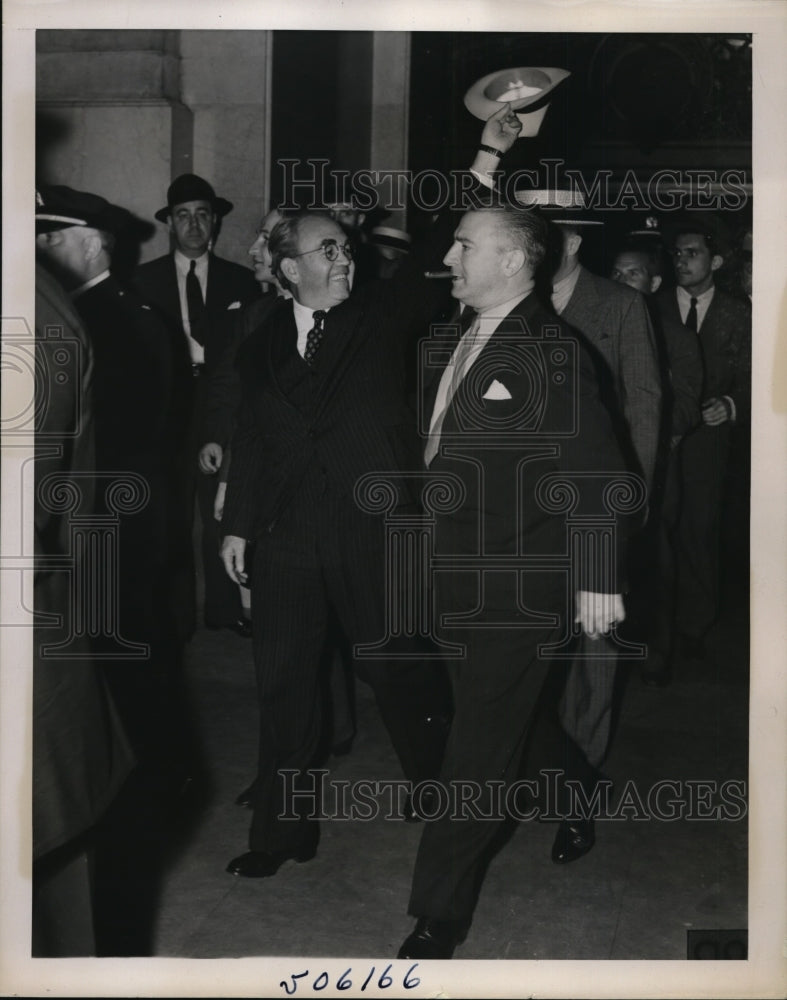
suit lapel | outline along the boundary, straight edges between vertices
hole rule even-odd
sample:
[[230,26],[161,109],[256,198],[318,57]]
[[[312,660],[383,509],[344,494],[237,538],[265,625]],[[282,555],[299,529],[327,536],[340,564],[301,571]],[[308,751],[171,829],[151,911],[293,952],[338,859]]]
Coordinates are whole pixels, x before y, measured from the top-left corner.
[[208,274],[206,286],[206,295],[205,304],[208,315],[212,318],[215,312],[220,312],[225,304],[223,300],[224,283],[223,261],[210,253],[208,257]]
[[365,339],[363,319],[366,311],[364,305],[357,305],[350,299],[329,311],[325,324],[325,335],[321,349],[321,361],[324,365],[315,403],[315,417],[323,410],[341,382],[355,355]]
[[166,263],[166,276],[162,284],[162,292],[166,302],[165,311],[170,315],[175,318],[182,333],[184,333],[183,320],[180,299],[177,270],[175,262],[174,254],[169,254]]
[[667,317],[672,319],[685,329],[686,328],[682,321],[678,304],[676,289],[672,289],[664,295],[662,300],[664,304],[664,310]]
[[[539,305],[534,292],[531,292],[506,315],[501,320],[477,356],[472,367],[476,367],[480,364],[486,365],[497,353],[502,352],[504,359],[507,355],[506,344],[516,337],[528,338],[532,336],[532,317]],[[468,388],[467,371],[449,403],[449,412],[457,405],[466,410],[468,406],[467,398]],[[433,391],[436,396],[437,389]],[[439,380],[435,380],[438,386]]]
[[592,274],[581,266],[579,276],[573,292],[562,314],[562,318],[568,323],[578,329],[581,322],[582,333],[590,342],[595,343],[600,337],[604,305],[604,298],[598,294],[597,287]]

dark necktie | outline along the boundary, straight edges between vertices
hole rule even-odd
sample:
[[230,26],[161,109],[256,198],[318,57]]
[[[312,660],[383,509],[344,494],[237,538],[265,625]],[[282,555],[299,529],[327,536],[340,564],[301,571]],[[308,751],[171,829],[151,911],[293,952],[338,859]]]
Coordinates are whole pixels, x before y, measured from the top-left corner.
[[314,326],[308,331],[307,336],[304,354],[304,360],[311,365],[320,346],[324,332],[324,321],[327,313],[323,310],[316,310],[313,314],[313,318]]
[[686,317],[685,326],[690,330],[696,333],[698,329],[697,302],[697,298],[691,296],[690,303],[690,307]]
[[196,262],[192,258],[186,280],[186,295],[191,337],[199,344],[204,346],[205,340],[205,305],[199,280],[195,272]]

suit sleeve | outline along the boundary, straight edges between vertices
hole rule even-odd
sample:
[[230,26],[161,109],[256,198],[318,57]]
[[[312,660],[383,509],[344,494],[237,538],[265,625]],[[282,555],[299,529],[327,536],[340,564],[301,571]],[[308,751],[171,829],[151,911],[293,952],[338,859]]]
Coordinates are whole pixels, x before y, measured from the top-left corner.
[[201,444],[218,443],[224,448],[228,446],[241,395],[241,381],[236,365],[238,350],[248,334],[246,311],[245,308],[236,318],[230,333],[229,341],[208,381],[207,394],[201,440]]
[[[580,481],[581,506],[574,513],[588,518],[609,517],[607,487],[618,477],[622,482],[627,473],[626,463],[614,432],[610,415],[599,396],[597,379],[592,361],[581,342],[577,342],[576,386],[577,419],[576,434],[560,443],[560,467],[570,481],[575,474],[585,475]],[[589,558],[582,561],[578,569],[578,589],[596,593],[622,593],[627,589],[626,572],[627,538],[638,522],[638,513],[634,510],[629,514],[616,514],[613,557],[608,567]]]
[[657,357],[653,331],[644,299],[638,295],[631,298],[622,318],[621,330],[619,382],[623,395],[622,406],[642,473],[648,485],[652,483],[657,453],[661,407],[661,390]]
[[745,422],[750,419],[752,366],[752,323],[751,308],[747,303],[734,301],[735,308],[731,318],[733,329],[731,340],[732,366],[731,395],[735,405],[735,422]]
[[227,478],[227,491],[221,525],[222,534],[249,539],[255,537],[256,507],[255,503],[256,487],[262,473],[261,444],[253,406],[248,393],[243,393],[234,434],[232,438],[232,457]]

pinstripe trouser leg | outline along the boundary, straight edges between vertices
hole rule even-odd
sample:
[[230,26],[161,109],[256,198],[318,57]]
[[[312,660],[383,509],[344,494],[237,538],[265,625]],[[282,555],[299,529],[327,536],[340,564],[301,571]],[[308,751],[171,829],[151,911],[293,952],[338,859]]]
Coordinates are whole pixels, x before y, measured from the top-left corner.
[[600,766],[607,753],[610,737],[617,658],[617,648],[603,636],[591,641],[583,632],[578,641],[577,652],[568,672],[565,687],[559,708],[560,721],[565,731],[584,753],[589,763],[595,767]]

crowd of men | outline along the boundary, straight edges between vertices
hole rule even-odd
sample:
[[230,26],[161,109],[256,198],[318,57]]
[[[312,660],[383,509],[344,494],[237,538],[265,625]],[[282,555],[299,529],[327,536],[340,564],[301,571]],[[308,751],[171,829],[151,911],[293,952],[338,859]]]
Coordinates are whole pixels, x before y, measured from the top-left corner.
[[[173,251],[139,267],[125,287],[112,272],[113,247],[127,230],[129,214],[92,194],[41,186],[37,198],[37,336],[43,352],[54,312],[79,341],[84,370],[72,374],[93,411],[64,457],[100,477],[129,475],[145,485],[143,502],[119,523],[117,601],[96,613],[118,641],[147,648],[138,670],[123,669],[107,649],[72,653],[80,684],[91,683],[90,744],[73,740],[74,714],[64,699],[68,726],[36,710],[35,800],[42,807],[52,798],[67,741],[71,775],[111,759],[88,804],[76,789],[57,810],[38,808],[35,829],[40,954],[91,953],[89,919],[78,942],[64,935],[65,885],[131,762],[158,759],[163,743],[180,781],[189,774],[189,737],[178,673],[179,652],[197,627],[193,516],[199,515],[207,629],[231,629],[253,641],[260,730],[256,777],[237,799],[252,812],[248,849],[226,868],[240,878],[272,877],[287,860],[308,861],[319,848],[319,825],[302,803],[331,716],[333,745],[350,748],[353,728],[347,690],[347,660],[370,686],[403,772],[415,791],[429,778],[447,790],[472,781],[479,815],[492,813],[495,786],[518,778],[528,740],[541,731],[553,765],[581,783],[590,802],[610,746],[617,667],[634,640],[648,644],[642,681],[666,686],[673,671],[706,654],[704,639],[719,614],[720,534],[731,441],[746,439],[750,392],[750,302],[715,285],[733,250],[721,219],[690,211],[658,233],[627,238],[601,277],[579,258],[603,222],[576,200],[532,190],[503,203],[493,177],[522,126],[505,104],[485,126],[459,211],[442,214],[419,246],[389,228],[364,237],[362,216],[330,209],[267,213],[249,250],[254,272],[214,253],[221,220],[234,206],[196,174],[175,178],[156,217],[170,232]],[[398,952],[401,958],[450,958],[467,933],[486,856],[500,824],[434,813],[434,793],[408,798],[405,817],[423,823],[409,909],[417,924]],[[429,481],[456,492],[456,503],[433,507],[434,556],[452,571],[436,573],[428,593],[414,595],[388,571],[383,518],[360,501],[359,487],[372,474],[394,481],[392,508],[417,516]],[[428,604],[430,622],[385,658],[361,655],[384,637],[390,601]],[[575,862],[595,844],[594,818],[566,807],[551,850],[555,863]],[[573,549],[567,542],[567,517],[576,511],[592,521],[616,515],[614,545]],[[65,546],[37,507],[39,551],[55,555]],[[50,595],[51,575],[41,574],[41,610],[62,610],[68,594]],[[628,503],[609,509],[612,486],[630,495]],[[324,671],[331,671],[332,710],[324,706]],[[107,499],[96,496],[92,513],[105,514]],[[561,490],[574,497],[571,509],[559,504]],[[569,658],[549,656],[562,643]],[[74,427],[55,427],[69,441]],[[612,552],[603,563],[589,551]]]

